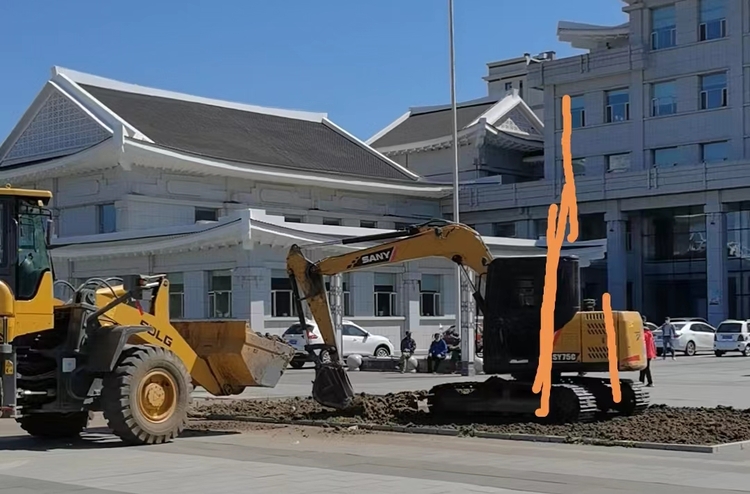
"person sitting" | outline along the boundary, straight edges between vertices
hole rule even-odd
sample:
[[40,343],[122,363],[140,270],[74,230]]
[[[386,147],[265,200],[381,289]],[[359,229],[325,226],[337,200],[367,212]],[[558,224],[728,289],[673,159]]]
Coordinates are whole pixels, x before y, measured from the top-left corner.
[[447,349],[451,356],[450,364],[451,373],[456,373],[460,365],[461,359],[461,348],[460,344],[461,340],[457,330],[455,326],[451,326],[446,332],[444,336],[444,340],[447,346]]
[[441,337],[440,333],[435,333],[429,349],[427,361],[428,365],[428,373],[436,373],[442,361],[446,358],[448,350],[447,344]]
[[400,359],[401,373],[405,373],[408,360],[409,360],[416,350],[416,341],[412,338],[412,334],[410,331],[406,331],[405,336],[401,342],[401,355]]

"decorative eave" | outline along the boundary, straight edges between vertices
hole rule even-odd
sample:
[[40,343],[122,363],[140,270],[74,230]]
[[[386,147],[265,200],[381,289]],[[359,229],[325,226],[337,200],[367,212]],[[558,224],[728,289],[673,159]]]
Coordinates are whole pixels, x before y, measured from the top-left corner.
[[628,39],[630,32],[629,24],[627,23],[615,26],[604,26],[565,21],[559,21],[557,31],[558,41],[570,43],[572,47],[580,49],[595,49],[608,42],[625,40]]
[[[75,261],[156,255],[166,255],[241,245],[243,249],[250,250],[262,245],[286,250],[295,244],[325,255],[339,254],[366,247],[373,244],[344,245],[337,242],[345,238],[391,232],[390,230],[285,222],[284,217],[268,215],[264,210],[245,209],[239,211],[233,216],[208,225],[191,225],[166,229],[137,230],[117,233],[55,239],[51,252],[54,260]],[[482,237],[495,257],[546,256],[546,239],[534,240],[493,237]],[[563,245],[563,254],[579,256],[582,268],[587,266],[591,260],[602,259],[606,251],[606,239]]]
[[[378,150],[387,157],[444,149],[452,147],[453,139],[452,135],[446,135],[435,139],[382,148]],[[483,124],[477,123],[458,132],[458,138],[459,146],[467,146],[473,144],[484,126]]]

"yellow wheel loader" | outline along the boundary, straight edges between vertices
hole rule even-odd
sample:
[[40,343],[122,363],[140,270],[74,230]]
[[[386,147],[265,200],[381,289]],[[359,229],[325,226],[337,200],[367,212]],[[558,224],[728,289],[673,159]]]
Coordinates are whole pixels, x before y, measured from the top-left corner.
[[275,387],[293,357],[295,349],[279,339],[264,337],[251,331],[246,321],[236,320],[204,321],[169,321],[169,283],[166,275],[140,276],[136,287],[124,287],[121,280],[90,279],[79,287],[58,281],[72,289],[73,295],[67,302],[54,298],[53,268],[48,251],[50,214],[45,208],[51,198],[49,191],[15,189],[0,187],[0,225],[2,232],[0,253],[0,416],[13,418],[31,435],[50,438],[69,438],[79,435],[87,425],[91,412],[101,411],[113,432],[129,444],[160,444],[178,436],[185,428],[193,387],[199,385],[215,396],[237,395],[249,386]]
[[[287,257],[287,268],[291,280],[301,324],[305,326],[301,302],[306,301],[322,335],[323,343],[307,347],[314,359],[316,350],[326,350],[331,357],[328,362],[316,361],[316,376],[312,391],[314,399],[324,406],[343,410],[352,404],[354,393],[341,361],[323,277],[351,271],[387,266],[423,258],[438,257],[449,259],[464,269],[470,268],[479,276],[473,292],[478,308],[483,314],[483,366],[486,374],[511,375],[511,380],[493,376],[484,381],[443,384],[430,389],[428,404],[433,414],[517,414],[534,416],[541,399],[532,389],[539,359],[541,317],[540,313],[546,268],[546,256],[494,258],[477,232],[465,225],[436,220],[401,231],[344,239],[338,243],[345,245],[368,244],[361,250],[312,262],[304,256],[301,246],[292,246]],[[554,322],[554,341],[552,359],[552,382],[549,419],[563,422],[591,420],[599,412],[612,411],[627,415],[639,413],[648,406],[648,392],[641,384],[628,379],[621,379],[621,401],[613,402],[609,378],[586,377],[587,372],[609,373],[608,347],[603,313],[587,306],[581,310],[578,259],[568,256],[560,259]],[[646,364],[642,319],[636,311],[613,311],[617,346],[617,365],[620,372],[642,370]]]

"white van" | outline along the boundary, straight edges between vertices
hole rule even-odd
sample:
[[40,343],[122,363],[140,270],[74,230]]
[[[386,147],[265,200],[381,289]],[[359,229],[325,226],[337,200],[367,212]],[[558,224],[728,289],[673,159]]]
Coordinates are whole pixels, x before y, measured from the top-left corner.
[[726,320],[719,325],[716,331],[714,341],[714,351],[716,356],[719,357],[728,352],[740,352],[746,356],[750,355],[750,334],[747,321],[735,320]]

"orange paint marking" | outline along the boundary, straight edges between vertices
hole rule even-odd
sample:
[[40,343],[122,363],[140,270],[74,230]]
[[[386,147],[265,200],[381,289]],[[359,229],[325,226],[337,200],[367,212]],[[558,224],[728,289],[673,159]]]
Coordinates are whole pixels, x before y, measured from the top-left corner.
[[[551,387],[552,353],[556,337],[554,329],[554,313],[557,290],[557,273],[565,231],[569,220],[570,230],[567,236],[568,242],[573,243],[578,239],[578,215],[576,191],[572,162],[571,141],[572,127],[571,103],[569,94],[562,97],[563,132],[561,141],[563,160],[564,183],[562,189],[560,205],[551,204],[548,211],[546,272],[541,311],[540,346],[539,362],[532,390],[536,394],[541,393],[541,404],[535,413],[539,418],[548,416]],[[608,357],[613,397],[618,404],[620,400],[620,386],[617,369],[616,346],[613,319],[610,303],[610,297],[608,293],[602,295],[605,314],[605,325],[607,333]]]

